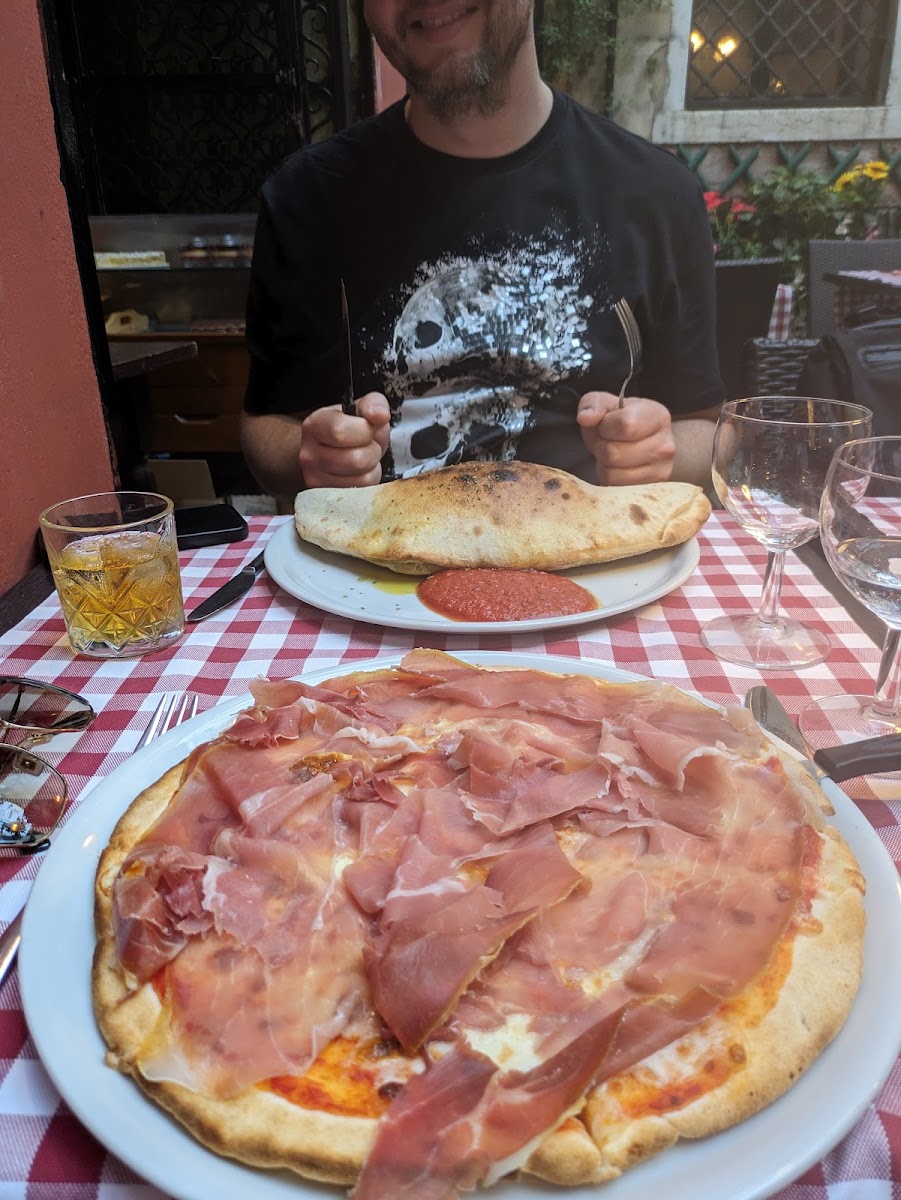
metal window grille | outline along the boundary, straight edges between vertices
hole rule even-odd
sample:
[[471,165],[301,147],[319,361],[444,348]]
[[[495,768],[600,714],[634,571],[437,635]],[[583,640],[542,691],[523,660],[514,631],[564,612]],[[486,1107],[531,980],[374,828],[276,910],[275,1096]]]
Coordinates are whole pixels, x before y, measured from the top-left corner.
[[686,102],[689,109],[760,107],[860,106],[884,103],[890,49],[889,26],[894,8],[892,0],[694,0]]
[[[130,0],[53,0],[60,18],[62,50],[72,90],[91,212],[99,214],[254,211],[262,182],[292,151],[339,129],[371,110],[371,86],[364,56],[368,43],[361,35],[360,0]],[[351,41],[358,45],[359,71],[351,62]]]

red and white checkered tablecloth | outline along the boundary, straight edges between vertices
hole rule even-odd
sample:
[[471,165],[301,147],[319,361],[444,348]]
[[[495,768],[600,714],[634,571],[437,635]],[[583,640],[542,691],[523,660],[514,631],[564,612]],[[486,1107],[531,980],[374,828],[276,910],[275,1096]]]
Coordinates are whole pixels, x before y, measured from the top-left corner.
[[791,334],[794,298],[794,289],[792,285],[781,283],[777,286],[766,339],[774,341],[785,341],[789,339]]
[[[700,567],[681,588],[635,612],[548,634],[461,636],[388,629],[331,616],[285,594],[264,572],[239,604],[189,629],[177,646],[159,654],[115,663],[71,655],[56,597],[49,598],[0,639],[0,674],[30,676],[85,694],[99,715],[89,731],[53,741],[41,751],[67,776],[75,802],[91,780],[114,770],[131,755],[162,690],[193,690],[204,708],[245,692],[250,681],[264,674],[276,678],[405,651],[417,644],[446,649],[512,650],[596,660],[697,691],[719,704],[740,701],[751,684],[768,682],[794,715],[812,697],[845,692],[871,692],[880,652],[800,560],[789,554],[784,587],[784,609],[792,616],[830,631],[836,646],[826,663],[801,671],[761,673],[720,662],[700,645],[699,626],[723,613],[750,612],[759,596],[767,553],[724,513],[715,511],[700,535]],[[67,1109],[38,1060],[23,1015],[15,972],[0,991],[0,1200],[149,1200],[162,1196],[104,1150]],[[897,1063],[878,1098],[847,1137],[818,1164],[777,1195],[779,1200],[891,1200],[901,1199],[901,1063]],[[281,518],[251,518],[248,540],[181,555],[183,585],[189,606],[208,595],[256,554]],[[901,863],[901,782],[870,784],[858,780],[845,788],[862,806],[896,864]],[[0,857],[0,928],[9,922],[26,899],[38,861]]]

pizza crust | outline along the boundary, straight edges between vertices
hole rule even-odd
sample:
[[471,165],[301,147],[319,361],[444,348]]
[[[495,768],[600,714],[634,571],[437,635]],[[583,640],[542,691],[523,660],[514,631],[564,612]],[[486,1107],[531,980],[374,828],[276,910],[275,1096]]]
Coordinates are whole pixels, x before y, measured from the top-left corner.
[[[590,1092],[581,1112],[544,1137],[525,1164],[525,1172],[563,1187],[602,1183],[675,1143],[681,1137],[698,1138],[724,1130],[748,1118],[782,1095],[839,1031],[851,1007],[860,981],[865,917],[862,901],[865,885],[854,857],[836,829],[821,828],[822,850],[813,884],[811,914],[782,942],[765,974],[739,1000],[728,1002],[690,1034]],[[131,1076],[143,1091],[213,1151],[254,1166],[290,1169],[318,1181],[346,1185],[354,1182],[376,1133],[377,1120],[303,1108],[262,1087],[250,1088],[233,1100],[219,1101],[173,1083],[147,1080],[137,1063],[141,1049],[155,1031],[164,1009],[151,984],[136,987],[117,963],[111,897],[113,882],[127,854],[165,809],[181,783],[186,769],[182,762],[140,795],[118,822],[98,867],[95,900],[96,946],[92,976],[94,1010],[108,1048],[108,1065]],[[776,756],[807,798],[815,826],[833,810],[826,797],[802,765],[777,750]],[[703,1077],[713,1063],[713,1074],[726,1063],[725,1078],[688,1102],[667,1106],[666,1098],[686,1077]],[[658,1110],[635,1115],[634,1094]]]
[[314,488],[297,495],[294,522],[301,538],[329,551],[347,554],[403,574],[426,575],[448,568],[485,568],[556,570],[621,559],[681,544],[698,532],[712,510],[701,488],[687,483],[669,482],[619,487],[593,486],[561,470],[523,462],[462,464],[384,484],[359,488]]

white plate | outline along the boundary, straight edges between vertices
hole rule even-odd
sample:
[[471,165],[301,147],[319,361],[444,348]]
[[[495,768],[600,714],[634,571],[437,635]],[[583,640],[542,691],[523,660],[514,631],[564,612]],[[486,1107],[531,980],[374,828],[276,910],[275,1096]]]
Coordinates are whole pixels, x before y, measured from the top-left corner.
[[[340,1200],[340,1189],[315,1185],[286,1174],[252,1170],[207,1151],[144,1096],[130,1080],[103,1065],[104,1046],[92,1017],[89,971],[93,947],[92,896],[96,864],[117,819],[137,793],[202,742],[218,733],[248,702],[246,695],[211,709],[160,738],[96,784],[88,800],[78,806],[58,836],[36,880],[25,912],[19,971],[24,1008],[31,1034],[46,1068],[70,1107],[104,1145],[152,1183],[182,1200],[324,1200]],[[486,1194],[501,1200],[644,1200],[657,1194],[672,1200],[756,1200],[791,1182],[839,1141],[860,1116],[890,1071],[901,1045],[901,905],[896,869],[871,825],[844,793],[828,781],[823,787],[836,809],[835,822],[855,853],[868,884],[864,978],[857,999],[842,1031],[787,1094],[756,1116],[723,1133],[695,1142],[681,1143],[604,1186],[560,1190],[537,1182],[503,1182]],[[489,666],[525,667],[587,674],[616,682],[635,681],[641,677],[599,664],[551,656],[473,651],[459,656]],[[347,671],[396,664],[400,656],[312,671],[303,677],[314,683]]]
[[[327,552],[300,539],[292,522],[286,522],[273,534],[265,548],[265,567],[274,580],[289,594],[337,616],[390,627],[464,634],[475,633],[524,632],[590,623],[628,612],[666,595],[686,581],[698,565],[700,553],[696,537],[675,548],[657,551],[615,563],[574,568],[564,573],[595,596],[599,608],[571,615],[502,622],[467,622],[452,620],[426,607],[414,593],[418,577],[398,575],[344,555]],[[399,593],[390,587],[405,589]]]

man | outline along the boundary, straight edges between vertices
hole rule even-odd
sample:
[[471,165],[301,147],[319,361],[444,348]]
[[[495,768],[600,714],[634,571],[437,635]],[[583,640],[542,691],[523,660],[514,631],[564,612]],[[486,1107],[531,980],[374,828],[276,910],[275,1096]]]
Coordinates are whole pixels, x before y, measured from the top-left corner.
[[[715,421],[722,396],[716,357],[712,242],[698,182],[676,159],[550,89],[539,76],[532,26],[533,0],[365,0],[366,19],[383,53],[407,80],[408,98],[385,112],[291,158],[263,188],[246,321],[251,367],[242,431],[245,454],[257,479],[287,510],[301,487],[365,485],[459,461],[516,458],[553,464],[604,485],[676,479],[708,483]],[[644,360],[621,409],[617,394],[630,369],[627,344],[613,309],[620,296],[628,299],[641,328]],[[356,415],[346,415],[339,404],[348,377],[339,293],[344,281],[352,329]]]

